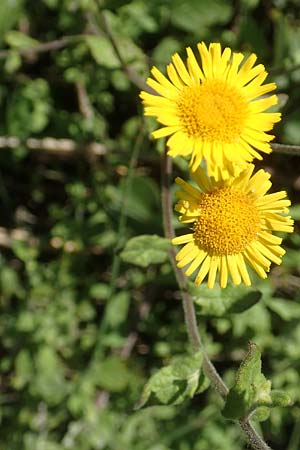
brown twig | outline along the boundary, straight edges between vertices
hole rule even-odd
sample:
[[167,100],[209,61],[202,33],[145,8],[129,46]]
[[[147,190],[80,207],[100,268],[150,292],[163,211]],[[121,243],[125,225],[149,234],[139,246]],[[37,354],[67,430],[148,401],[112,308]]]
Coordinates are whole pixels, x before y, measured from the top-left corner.
[[271,147],[274,152],[279,153],[285,154],[296,155],[300,156],[300,146],[298,145],[291,145],[276,143],[270,143]]
[[[37,44],[27,48],[18,49],[18,53],[22,56],[27,56],[33,54],[48,52],[54,50],[58,50],[67,46],[71,43],[81,38],[83,35],[74,35],[72,36],[67,36],[51,41]],[[6,50],[0,50],[0,60],[8,57],[11,53],[11,48]]]
[[24,144],[28,149],[37,151],[41,150],[53,155],[70,156],[81,154],[85,155],[101,156],[107,154],[107,148],[102,144],[95,142],[80,144],[70,139],[57,139],[50,137],[46,137],[41,139],[29,138],[24,141],[17,137],[13,136],[0,136],[0,148],[16,148]]
[[84,83],[78,80],[75,84],[77,94],[78,102],[79,109],[84,118],[89,119],[91,119],[94,115],[93,108],[87,93],[86,87]]
[[38,244],[38,239],[30,234],[29,232],[23,229],[13,229],[9,230],[3,227],[0,227],[0,247],[8,248],[12,248],[12,244],[15,240],[28,242],[29,244],[34,246]]

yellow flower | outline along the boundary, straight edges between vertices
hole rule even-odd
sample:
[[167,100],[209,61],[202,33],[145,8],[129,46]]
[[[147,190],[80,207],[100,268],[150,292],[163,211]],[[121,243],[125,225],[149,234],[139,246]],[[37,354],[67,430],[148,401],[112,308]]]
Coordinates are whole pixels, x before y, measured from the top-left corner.
[[247,167],[238,177],[230,177],[224,181],[216,182],[213,178],[209,178],[200,167],[192,175],[201,190],[191,185],[180,178],[176,178],[176,182],[182,189],[177,194],[179,201],[175,208],[181,215],[178,220],[183,223],[192,223],[192,232],[172,239],[174,245],[185,244],[176,256],[180,268],[190,264],[185,273],[188,277],[199,268],[195,283],[200,284],[208,273],[208,287],[213,288],[218,271],[220,288],[226,288],[229,273],[234,284],[239,285],[242,281],[249,287],[251,283],[245,261],[251,266],[261,278],[266,278],[272,261],[277,264],[281,264],[281,256],[286,252],[280,246],[282,238],[272,235],[272,231],[293,232],[293,221],[290,216],[286,216],[290,203],[284,191],[265,195],[272,185],[269,180],[270,175],[262,169],[252,176],[254,165],[249,163]]
[[208,49],[203,42],[198,44],[202,66],[201,69],[191,49],[187,47],[187,68],[177,53],[173,55],[171,64],[167,66],[168,79],[154,66],[151,72],[155,79],[148,78],[147,83],[158,95],[141,92],[141,97],[145,106],[145,115],[154,116],[163,127],[152,133],[155,139],[170,135],[167,142],[170,155],[174,157],[178,155],[186,156],[191,154],[191,168],[195,171],[204,157],[206,161],[208,174],[216,179],[224,179],[231,175],[237,175],[254,158],[263,159],[258,152],[271,153],[270,142],[275,136],[267,134],[280,119],[280,113],[264,112],[278,101],[276,95],[264,96],[276,88],[275,82],[262,85],[267,76],[264,66],[260,64],[255,66],[256,54],[251,54],[245,61],[242,53],[235,53],[226,47],[223,52],[219,43],[210,44]]

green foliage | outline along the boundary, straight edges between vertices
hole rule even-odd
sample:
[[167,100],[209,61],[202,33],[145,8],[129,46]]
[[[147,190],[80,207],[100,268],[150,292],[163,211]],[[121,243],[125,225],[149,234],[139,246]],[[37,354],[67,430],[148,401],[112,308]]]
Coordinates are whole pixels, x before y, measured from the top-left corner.
[[188,289],[194,300],[197,306],[197,312],[204,316],[208,316],[223,317],[232,314],[238,314],[246,311],[258,303],[261,298],[262,294],[260,291],[251,289],[245,286],[238,286],[230,285],[226,289],[222,289],[218,286],[211,290],[204,285],[197,286],[189,282]]
[[[27,81],[24,85],[20,85],[11,97],[9,106],[7,110],[8,130],[10,134],[22,137],[28,137],[32,132],[37,133],[43,131],[48,123],[51,110],[51,103],[48,83],[43,78],[36,78],[35,80]],[[29,116],[31,120],[27,120]]]
[[35,47],[38,43],[38,41],[21,32],[14,30],[10,30],[12,31],[7,32],[5,36],[5,40],[8,45],[13,48],[20,50],[31,49]]
[[133,238],[127,242],[121,254],[121,258],[125,261],[142,267],[147,267],[151,264],[157,264],[165,262],[168,258],[168,249],[171,243],[167,239],[160,237],[156,235],[140,235],[140,236]]
[[149,380],[145,386],[139,403],[137,407],[139,408],[145,405],[149,400],[152,394],[161,404],[179,404],[188,398],[192,398],[197,393],[203,392],[208,386],[209,382],[202,372],[202,363],[203,359],[201,351],[191,356],[179,356],[173,359],[171,364],[157,371]]
[[101,66],[103,66],[109,69],[114,69],[122,67],[118,58],[115,54],[114,50],[111,43],[110,43],[109,39],[104,36],[86,36],[85,40],[90,50],[92,55],[97,63]]
[[204,36],[208,28],[216,24],[222,24],[228,22],[232,13],[232,6],[225,0],[212,0],[208,9],[205,0],[192,0],[188,2],[182,2],[178,0],[172,1],[171,16],[172,23],[179,28],[189,32],[199,34],[200,29],[200,37]]

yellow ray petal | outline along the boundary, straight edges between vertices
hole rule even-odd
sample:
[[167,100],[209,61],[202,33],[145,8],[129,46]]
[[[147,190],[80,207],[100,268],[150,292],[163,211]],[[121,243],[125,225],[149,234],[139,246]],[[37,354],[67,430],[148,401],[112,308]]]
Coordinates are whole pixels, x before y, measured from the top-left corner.
[[198,255],[190,265],[186,272],[185,271],[186,276],[188,276],[192,275],[195,271],[201,264],[207,255],[207,252],[200,250]]
[[228,268],[232,278],[232,280],[235,285],[239,285],[241,282],[241,278],[238,267],[236,257],[236,255],[227,255],[227,262]]
[[209,270],[208,279],[208,288],[212,289],[214,287],[216,276],[217,271],[219,264],[219,262],[220,258],[216,256],[212,256]]
[[187,234],[173,238],[171,242],[172,242],[173,245],[179,245],[187,243],[191,241],[194,241],[194,234],[192,233],[188,234]]
[[236,256],[236,260],[239,272],[245,285],[247,286],[251,286],[251,282],[246,266],[243,255],[241,254],[237,254]]
[[209,270],[211,262],[211,257],[208,255],[207,255],[201,267],[195,280],[195,284],[198,285],[200,285],[206,276]]
[[220,287],[222,288],[226,288],[228,281],[228,271],[227,260],[226,256],[222,256],[221,258],[220,256]]
[[194,245],[188,254],[185,255],[184,258],[180,259],[177,263],[177,267],[180,268],[184,267],[185,266],[195,259],[198,255],[199,254],[199,250],[198,246]]
[[192,84],[192,81],[190,76],[182,60],[178,54],[179,53],[175,53],[172,58],[173,63],[176,69],[179,76],[185,84],[189,86],[190,85]]

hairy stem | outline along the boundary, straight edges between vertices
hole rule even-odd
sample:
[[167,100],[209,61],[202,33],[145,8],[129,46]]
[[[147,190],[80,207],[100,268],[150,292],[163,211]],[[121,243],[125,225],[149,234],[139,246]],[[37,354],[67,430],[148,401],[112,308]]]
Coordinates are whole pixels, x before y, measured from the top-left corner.
[[250,419],[241,419],[239,422],[240,426],[246,435],[248,439],[248,441],[254,450],[272,450],[260,436],[252,426],[249,420]]

